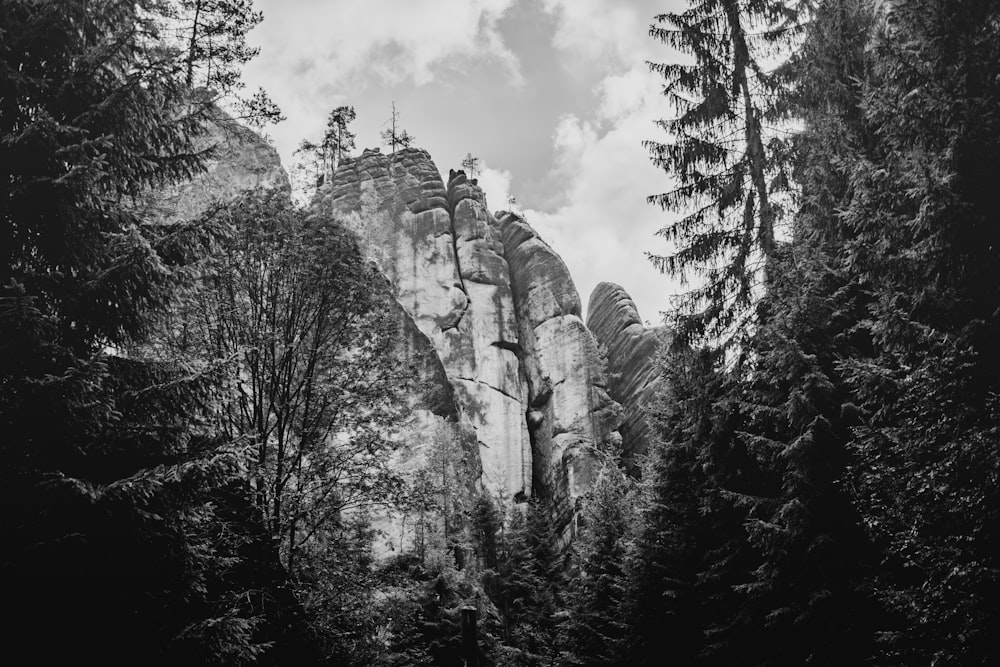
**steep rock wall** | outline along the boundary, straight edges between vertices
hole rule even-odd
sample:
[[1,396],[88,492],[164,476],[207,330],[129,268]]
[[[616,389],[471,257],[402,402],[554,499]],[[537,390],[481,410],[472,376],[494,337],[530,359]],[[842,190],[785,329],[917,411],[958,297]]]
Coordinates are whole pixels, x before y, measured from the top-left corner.
[[662,345],[669,340],[669,333],[665,327],[645,327],[633,301],[623,288],[613,283],[603,282],[597,285],[589,300],[587,326],[606,351],[608,362],[608,394],[622,406],[622,457],[627,460],[648,450],[654,436],[648,409],[661,383],[657,355]]
[[519,501],[540,492],[554,499],[557,527],[564,543],[572,537],[577,498],[587,491],[603,456],[619,449],[620,407],[607,395],[604,362],[596,340],[581,320],[581,301],[565,264],[526,222],[511,214],[490,215],[481,189],[462,172],[451,172],[446,186],[426,151],[408,148],[388,156],[372,150],[341,164],[332,182],[313,205],[332,212],[357,234],[363,252],[377,263],[392,285],[399,305],[435,349],[454,392],[458,430],[476,434],[484,488]]
[[459,421],[475,431],[485,486],[513,497],[522,498],[531,495],[531,453],[524,410],[525,390],[517,355],[517,331],[507,271],[494,221],[486,211],[482,192],[462,176],[446,188],[427,152],[409,148],[390,156],[371,151],[341,164],[331,186],[314,205],[333,212],[357,234],[363,252],[375,261],[394,287],[397,301],[435,348],[458,398]]
[[557,526],[564,541],[572,537],[575,500],[589,489],[599,465],[602,452],[615,451],[621,446],[618,430],[620,408],[607,394],[604,364],[596,341],[581,319],[581,302],[565,263],[518,215],[500,214],[505,254],[509,265],[528,389],[529,410],[528,417],[534,460],[534,482],[550,493],[558,509]]
[[[399,303],[394,305],[394,314],[398,321],[400,345],[395,360],[412,375],[405,421],[397,433],[403,444],[393,456],[391,467],[405,478],[431,468],[433,457],[446,457],[447,476],[460,482],[452,492],[462,498],[461,503],[469,507],[480,490],[480,481],[483,471],[476,431],[468,421],[462,418],[461,401],[432,342]],[[371,508],[370,516],[376,536],[375,552],[383,556],[409,548],[421,541],[425,543],[430,539],[425,535],[418,536],[420,530],[413,516],[408,516],[403,508]]]
[[247,192],[270,192],[291,197],[290,183],[276,150],[256,133],[232,119],[222,111],[214,107],[209,110],[210,121],[205,125],[205,133],[195,140],[195,149],[206,151],[205,170],[189,180],[171,184],[149,191],[139,204],[144,210],[164,220],[193,220],[214,204],[232,201]]

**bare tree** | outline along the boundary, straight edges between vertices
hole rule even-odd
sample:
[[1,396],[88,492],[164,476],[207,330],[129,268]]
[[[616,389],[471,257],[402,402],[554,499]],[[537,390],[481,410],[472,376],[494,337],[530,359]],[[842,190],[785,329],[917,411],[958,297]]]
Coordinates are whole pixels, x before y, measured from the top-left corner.
[[397,148],[408,148],[416,139],[405,130],[399,129],[398,124],[399,114],[393,101],[392,108],[392,115],[389,121],[390,127],[384,130],[381,135],[384,145],[391,147],[392,154],[396,152]]
[[478,166],[479,158],[475,157],[469,152],[462,162],[461,165],[468,173],[469,178],[475,178]]

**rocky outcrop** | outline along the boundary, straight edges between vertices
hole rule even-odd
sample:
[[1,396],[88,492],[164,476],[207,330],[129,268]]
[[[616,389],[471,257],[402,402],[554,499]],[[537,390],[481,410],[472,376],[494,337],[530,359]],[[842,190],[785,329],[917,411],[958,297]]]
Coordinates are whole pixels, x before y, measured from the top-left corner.
[[331,211],[357,235],[362,250],[388,278],[400,307],[435,350],[455,397],[457,434],[472,433],[478,445],[482,488],[520,501],[537,492],[554,498],[557,526],[564,540],[571,537],[577,498],[588,489],[603,452],[620,448],[620,408],[607,394],[603,359],[596,340],[581,320],[581,302],[564,262],[523,220],[511,214],[490,215],[481,189],[462,172],[452,172],[445,186],[427,152],[409,148],[388,156],[372,150],[341,164],[333,180],[313,203],[321,211]]
[[505,255],[509,264],[528,388],[528,422],[532,444],[535,482],[550,493],[560,511],[557,522],[564,539],[572,535],[571,521],[576,499],[589,488],[597,471],[602,453],[616,452],[620,445],[618,432],[619,407],[606,392],[604,366],[596,340],[581,320],[581,302],[567,268],[559,256],[520,217],[508,213],[500,215]]
[[194,149],[206,152],[205,169],[188,180],[166,185],[148,193],[141,203],[142,209],[164,220],[193,220],[217,203],[231,201],[248,192],[268,192],[291,196],[290,182],[275,148],[253,131],[234,120],[219,109],[212,107],[209,111],[209,119],[204,128],[205,133],[195,138]]
[[[431,468],[456,482],[453,493],[464,500],[459,503],[471,507],[474,498],[481,490],[482,465],[476,431],[462,415],[460,400],[433,344],[404,309],[396,303],[394,308],[399,327],[399,347],[396,352],[396,360],[412,376],[408,388],[408,402],[405,421],[393,432],[403,445],[397,449],[390,463],[391,468],[407,480]],[[414,516],[408,516],[405,507],[370,508],[369,517],[376,540],[373,546],[376,554],[386,556],[421,541],[427,543]]]
[[657,356],[661,347],[670,337],[665,327],[652,328],[644,326],[633,300],[621,286],[607,282],[597,284],[589,300],[587,325],[606,351],[608,375],[607,389],[610,396],[622,406],[623,416],[621,428],[623,458],[627,460],[648,450],[653,438],[653,431],[648,409],[660,383],[660,374]]
[[479,444],[483,484],[514,498],[527,498],[531,492],[531,451],[524,413],[525,384],[520,372],[515,311],[495,222],[486,211],[482,192],[461,174],[446,188],[427,152],[410,148],[390,156],[371,151],[340,166],[331,186],[314,205],[333,212],[358,236],[362,251],[378,265],[393,285],[397,301],[434,346],[458,398],[460,423],[471,427]]
[[[526,222],[514,214],[490,214],[482,190],[462,172],[452,172],[446,185],[426,151],[410,148],[388,156],[372,150],[341,163],[333,179],[322,188],[312,204],[314,213],[333,217],[355,233],[362,254],[378,266],[394,299],[390,306],[401,327],[396,360],[414,379],[409,395],[406,422],[398,434],[409,446],[399,448],[390,464],[404,475],[430,470],[450,477],[467,508],[472,495],[485,491],[520,502],[537,493],[554,499],[556,527],[564,546],[573,535],[578,498],[588,490],[600,464],[619,455],[621,408],[612,398],[620,371],[609,381],[597,340],[581,319],[581,301],[565,264]],[[188,182],[153,192],[142,205],[165,220],[194,219],[217,203],[237,198],[247,191],[290,194],[289,182],[273,148],[252,132],[219,113],[209,126],[201,147],[212,149],[206,172]],[[412,519],[403,508],[372,517],[385,543],[377,547],[382,554],[416,540]]]

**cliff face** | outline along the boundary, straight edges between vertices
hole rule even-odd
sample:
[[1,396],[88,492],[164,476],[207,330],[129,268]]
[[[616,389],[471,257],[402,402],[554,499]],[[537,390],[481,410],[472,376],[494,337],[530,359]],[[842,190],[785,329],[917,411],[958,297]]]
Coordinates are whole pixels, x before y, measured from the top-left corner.
[[[581,301],[565,264],[525,221],[507,212],[496,217],[488,211],[482,190],[462,172],[452,172],[446,185],[427,152],[409,148],[390,156],[372,150],[340,164],[335,177],[311,204],[316,214],[332,215],[356,233],[362,252],[381,269],[395,298],[393,309],[401,330],[397,362],[412,369],[416,379],[409,400],[409,416],[403,436],[412,446],[401,448],[393,465],[404,474],[446,454],[451,473],[468,494],[486,491],[519,502],[539,493],[553,498],[557,525],[563,544],[573,535],[576,498],[587,491],[604,452],[614,457],[619,453],[621,409],[612,398],[598,342],[581,320]],[[205,173],[186,183],[152,193],[144,205],[165,219],[193,218],[216,202],[232,200],[247,190],[291,191],[276,152],[254,133],[220,115],[203,142],[216,148]],[[391,543],[399,543],[407,532],[390,513],[377,520]]]
[[397,301],[435,348],[460,405],[460,420],[475,431],[485,485],[513,497],[530,496],[531,454],[523,412],[524,382],[518,369],[516,324],[506,265],[479,188],[455,181],[449,192],[425,151],[407,150],[390,157],[373,152],[341,164],[332,187],[317,205],[332,212],[358,235],[362,251],[378,265],[393,285]]
[[232,201],[246,192],[269,191],[290,194],[291,189],[288,177],[282,166],[276,149],[251,130],[237,122],[218,109],[213,108],[210,112],[211,121],[205,126],[205,133],[195,140],[195,150],[208,150],[204,171],[187,181],[176,183],[150,191],[141,203],[142,208],[165,220],[187,220],[194,219],[216,202]]
[[597,285],[589,300],[587,326],[607,352],[608,362],[608,392],[623,408],[621,432],[623,458],[629,459],[648,450],[654,436],[649,415],[649,406],[661,382],[657,355],[660,348],[670,337],[665,327],[650,328],[644,325],[632,299],[622,287],[606,281]]
[[499,220],[488,212],[482,190],[462,172],[452,173],[446,186],[426,151],[408,148],[391,156],[371,151],[341,164],[332,183],[313,204],[322,211],[331,211],[357,234],[364,253],[377,264],[393,285],[397,302],[435,349],[456,398],[459,427],[474,432],[481,464],[481,485],[485,489],[520,501],[541,490],[556,499],[558,524],[565,539],[572,533],[573,499],[589,487],[599,447],[618,447],[619,407],[605,391],[604,365],[595,339],[580,319],[580,299],[563,262],[523,220],[505,213]]
[[528,386],[528,422],[533,446],[534,482],[551,493],[560,512],[559,523],[564,524],[572,519],[573,499],[586,492],[593,480],[600,450],[615,452],[621,443],[618,433],[619,408],[606,392],[604,366],[595,338],[582,322],[580,298],[563,260],[524,222],[511,214],[503,214],[500,220],[518,317],[518,326]]

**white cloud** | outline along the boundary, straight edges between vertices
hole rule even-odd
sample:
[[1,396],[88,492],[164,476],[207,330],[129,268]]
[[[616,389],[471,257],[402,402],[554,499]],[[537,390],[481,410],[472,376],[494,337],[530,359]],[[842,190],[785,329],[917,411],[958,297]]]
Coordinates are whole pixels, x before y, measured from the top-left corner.
[[[409,79],[420,86],[434,79],[435,69],[451,59],[496,60],[506,66],[513,82],[522,80],[516,56],[504,45],[497,22],[516,0],[379,0],[320,0],[292,2],[271,0],[258,0],[256,6],[265,12],[266,20],[252,34],[256,41],[268,44],[268,51],[255,66],[287,75],[298,71],[333,87],[376,72],[386,85]],[[323,63],[318,72],[313,63]]]
[[553,137],[553,145],[555,149],[554,163],[551,172],[557,183],[571,184],[577,177],[580,164],[583,159],[588,148],[598,140],[597,132],[592,123],[583,120],[572,114],[567,114],[562,117],[557,124]]
[[597,87],[599,102],[597,116],[602,120],[614,122],[641,111],[644,107],[661,102],[659,91],[662,87],[662,80],[643,67],[634,67],[622,73],[606,77]]
[[569,62],[579,64],[579,59],[606,64],[610,58],[615,64],[630,64],[648,57],[655,43],[645,35],[654,14],[664,10],[652,2],[622,2],[618,0],[542,0],[543,9],[557,17],[557,26],[553,41],[556,47],[571,56]]
[[659,130],[653,123],[667,112],[664,98],[656,94],[656,81],[640,64],[624,74],[607,77],[598,88],[598,117],[611,128],[602,134],[590,123],[568,115],[559,123],[553,137],[558,153],[556,171],[571,175],[565,204],[553,211],[525,211],[529,222],[562,257],[568,266],[585,304],[597,282],[610,281],[622,285],[636,301],[641,316],[653,324],[659,323],[661,311],[669,309],[669,297],[681,290],[675,282],[657,272],[645,257],[645,251],[663,254],[669,251],[667,244],[653,234],[668,223],[668,215],[646,202],[646,196],[666,190],[669,186],[667,175],[652,165],[642,144],[643,140],[656,138]]
[[357,103],[365,91],[399,85],[422,86],[456,71],[484,65],[505,74],[507,84],[517,86],[523,83],[519,60],[504,43],[498,22],[517,0],[294,0],[256,0],[255,7],[264,13],[265,19],[250,35],[251,42],[262,47],[261,54],[247,65],[243,76],[252,89],[262,86],[283,110],[288,120],[268,130],[286,160],[300,139],[315,134],[322,127],[326,114],[336,104]]
[[508,198],[511,192],[511,174],[509,170],[492,168],[484,164],[477,171],[478,184],[485,194],[488,207],[493,211],[506,209]]

